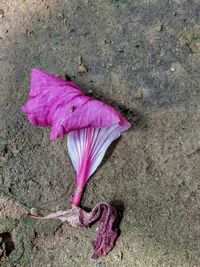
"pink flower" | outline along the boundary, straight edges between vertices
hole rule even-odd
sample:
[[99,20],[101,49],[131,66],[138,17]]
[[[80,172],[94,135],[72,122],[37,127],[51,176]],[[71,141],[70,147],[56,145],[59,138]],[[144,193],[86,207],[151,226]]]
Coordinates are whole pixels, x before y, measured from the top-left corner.
[[[102,102],[90,97],[84,95],[82,91],[73,82],[69,82],[37,69],[32,69],[31,90],[29,94],[29,99],[22,110],[27,116],[31,124],[43,127],[51,127],[51,133],[50,140],[54,140],[68,133],[68,140],[67,144],[70,157],[77,174],[76,183],[76,188],[72,203],[73,208],[68,214],[67,219],[73,226],[74,224],[68,217],[74,218],[74,209],[76,214],[77,225],[81,225],[87,227],[94,221],[100,218],[101,229],[97,238],[94,244],[95,252],[94,257],[96,258],[102,255],[106,255],[113,247],[118,234],[117,229],[113,230],[114,224],[116,229],[117,213],[114,208],[105,203],[101,203],[96,206],[88,216],[83,210],[80,216],[80,204],[84,189],[89,178],[95,171],[101,162],[108,147],[115,139],[119,138],[122,132],[130,128],[130,124],[120,113],[110,106]],[[53,218],[62,219],[63,217],[55,216]],[[52,218],[51,215],[43,218]],[[110,234],[110,239],[106,236]]]
[[102,102],[90,97],[84,95],[80,89],[73,83],[69,82],[37,69],[32,69],[31,86],[31,90],[29,94],[29,99],[23,108],[23,112],[26,113],[31,124],[43,127],[50,126],[51,128],[51,134],[50,139],[53,140],[68,133],[68,150],[74,167],[77,173],[76,185],[77,186],[72,204],[76,206],[80,205],[81,198],[86,184],[88,180],[100,164],[107,149],[112,142],[120,136],[122,132],[130,128],[130,124],[120,113],[110,106]]
[[113,108],[102,102],[84,95],[80,89],[73,82],[69,82],[37,69],[32,69],[31,86],[31,90],[29,94],[29,99],[23,108],[23,112],[26,113],[31,124],[43,127],[47,126],[51,126],[51,134],[50,139],[54,140],[59,137],[72,131],[87,128],[95,128],[110,127],[116,124],[120,127],[121,132],[129,128],[130,127],[130,123],[126,121],[122,115]]

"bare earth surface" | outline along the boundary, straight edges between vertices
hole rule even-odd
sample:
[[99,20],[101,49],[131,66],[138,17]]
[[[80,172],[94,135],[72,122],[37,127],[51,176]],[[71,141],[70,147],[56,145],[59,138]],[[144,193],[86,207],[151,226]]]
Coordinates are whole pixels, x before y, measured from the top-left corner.
[[[0,98],[0,266],[39,267],[83,267],[108,267],[112,266],[149,267],[163,266],[180,267],[200,266],[200,79],[200,0],[114,0],[59,0],[0,0],[0,77],[1,81]],[[67,154],[65,138],[49,143],[49,130],[31,126],[20,110],[28,97],[30,73],[32,67],[37,67],[65,78],[70,77],[88,94],[96,96],[117,108],[130,120],[133,126],[108,152],[103,164],[90,180],[82,203],[84,207],[91,208],[100,201],[114,202],[123,213],[121,225],[121,234],[115,247],[109,255],[96,261],[91,261],[92,249],[91,241],[95,238],[97,223],[89,230],[77,230],[68,225],[53,221],[38,222],[27,217],[26,213],[32,206],[45,214],[68,207],[73,193],[75,174]],[[79,74],[80,56],[88,72]]]

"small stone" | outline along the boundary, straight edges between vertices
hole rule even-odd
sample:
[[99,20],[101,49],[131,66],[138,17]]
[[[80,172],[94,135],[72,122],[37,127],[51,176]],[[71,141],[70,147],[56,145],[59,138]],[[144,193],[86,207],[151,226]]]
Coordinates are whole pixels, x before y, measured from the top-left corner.
[[26,29],[26,34],[29,35],[33,33],[33,30],[30,30]]
[[156,25],[155,30],[159,32],[163,30],[163,25],[164,27],[163,22],[160,22]]
[[59,18],[64,19],[64,17],[65,17],[63,13],[59,13],[58,16]]
[[83,63],[82,57],[79,57],[79,64],[78,73],[83,74],[88,72],[88,69],[87,68]]
[[4,154],[2,153],[0,153],[0,162],[6,162],[6,158]]
[[83,74],[83,73],[87,73],[88,72],[88,68],[87,70],[86,66],[82,65],[84,64],[82,62],[79,66],[78,71],[78,73]]
[[65,27],[68,27],[68,21],[65,17],[64,22]]
[[119,251],[118,256],[119,260],[123,260],[123,252],[121,251]]
[[137,92],[136,92],[134,96],[135,99],[142,99],[144,96],[143,92],[141,90]]
[[176,69],[173,67],[172,66],[170,70],[172,71],[170,72],[175,72]]
[[0,9],[0,18],[3,18],[4,17],[4,13],[3,9]]
[[112,42],[110,40],[106,39],[104,41],[105,46],[107,44],[111,44]]
[[153,226],[153,222],[151,220],[149,223],[149,227],[152,228]]

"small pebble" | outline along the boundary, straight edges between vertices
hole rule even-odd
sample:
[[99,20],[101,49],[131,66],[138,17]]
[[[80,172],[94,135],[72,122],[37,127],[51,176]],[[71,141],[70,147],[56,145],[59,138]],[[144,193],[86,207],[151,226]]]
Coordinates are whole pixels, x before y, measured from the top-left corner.
[[159,22],[155,28],[155,30],[159,32],[163,30],[163,25],[164,27],[163,22]]
[[78,73],[82,74],[83,73],[87,73],[88,71],[88,70],[83,64],[82,62],[79,66],[78,71]]
[[64,19],[64,23],[65,27],[68,27],[68,20],[66,19]]
[[121,251],[119,251],[118,256],[119,260],[123,260],[123,252]]
[[26,34],[29,35],[33,33],[33,30],[30,30],[26,29]]
[[140,90],[136,92],[134,96],[135,99],[140,99],[144,98],[144,93]]
[[104,41],[105,46],[107,44],[111,44],[112,42],[110,40],[106,39]]
[[6,159],[5,154],[4,156],[1,152],[0,155],[0,162],[6,162]]
[[172,66],[170,70],[172,71],[170,72],[175,72],[176,69],[173,67]]
[[4,13],[3,9],[0,9],[0,18],[3,18],[4,17]]

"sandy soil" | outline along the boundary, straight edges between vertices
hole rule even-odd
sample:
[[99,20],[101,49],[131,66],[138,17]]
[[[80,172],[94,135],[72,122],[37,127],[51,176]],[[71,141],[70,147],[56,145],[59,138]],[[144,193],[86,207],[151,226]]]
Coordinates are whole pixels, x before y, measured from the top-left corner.
[[[87,0],[34,0],[0,0],[0,39],[1,43],[0,56],[1,63],[0,80],[0,208],[0,265],[5,266],[62,267],[83,266],[108,267],[112,266],[151,267],[161,266],[184,267],[200,267],[200,187],[199,183],[200,163],[200,91],[199,86],[200,60],[200,4],[198,0],[132,0],[101,0],[97,1]],[[121,235],[114,250],[107,256],[95,262],[90,260],[92,245],[97,225],[86,231],[74,229],[68,225],[53,221],[47,222],[37,222],[27,217],[27,211],[33,207],[44,213],[61,209],[69,205],[73,191],[75,174],[66,151],[65,138],[49,143],[49,130],[31,126],[20,110],[28,96],[31,67],[37,67],[65,78],[70,76],[86,93],[96,96],[118,108],[134,125],[110,150],[103,164],[90,180],[83,199],[83,206],[91,208],[100,201],[114,202],[123,212],[123,219],[121,223]],[[80,56],[89,72],[79,74]]]

